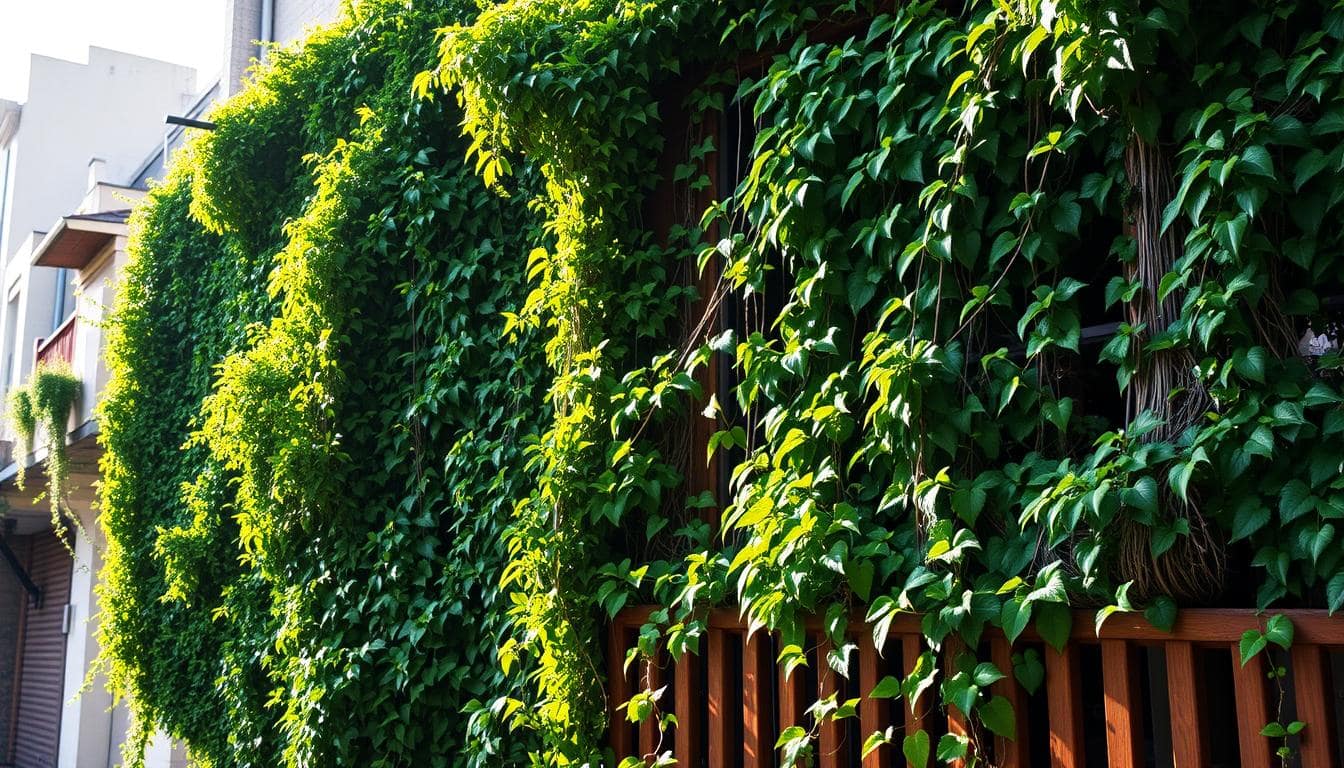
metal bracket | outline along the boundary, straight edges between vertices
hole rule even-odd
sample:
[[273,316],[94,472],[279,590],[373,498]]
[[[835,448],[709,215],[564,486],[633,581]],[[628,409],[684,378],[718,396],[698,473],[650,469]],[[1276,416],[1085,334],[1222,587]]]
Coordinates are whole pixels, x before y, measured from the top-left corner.
[[20,563],[4,536],[0,536],[0,557],[5,560],[26,591],[28,592],[35,607],[41,607],[41,590],[33,581],[30,576]]

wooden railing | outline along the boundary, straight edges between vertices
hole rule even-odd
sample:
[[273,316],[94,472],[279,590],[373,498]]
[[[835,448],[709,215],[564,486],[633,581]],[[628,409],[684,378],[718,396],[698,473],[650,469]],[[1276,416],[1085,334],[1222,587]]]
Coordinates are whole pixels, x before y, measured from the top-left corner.
[[63,362],[68,365],[73,365],[77,315],[72,315],[59,326],[49,337],[37,339],[35,343],[34,362],[35,367],[44,363]]
[[[1092,612],[1076,612],[1070,643],[1059,653],[1028,631],[1014,645],[988,632],[979,651],[1009,676],[993,685],[992,694],[1006,696],[1016,712],[1016,739],[980,738],[982,764],[1009,767],[1052,765],[1057,767],[1170,765],[1176,767],[1280,765],[1275,751],[1283,742],[1260,735],[1265,725],[1280,718],[1305,722],[1308,727],[1288,741],[1301,768],[1337,768],[1341,760],[1333,697],[1343,692],[1344,617],[1328,617],[1324,611],[1283,611],[1296,628],[1290,652],[1262,652],[1242,666],[1237,646],[1245,630],[1264,627],[1265,617],[1241,610],[1186,609],[1169,634],[1154,628],[1136,614],[1114,614],[1095,634]],[[663,649],[656,664],[645,660],[624,671],[625,656],[652,611],[639,607],[622,612],[609,628],[608,687],[613,710],[610,743],[617,756],[653,756],[670,750],[680,766],[761,768],[778,764],[775,743],[782,730],[796,724],[815,732],[815,766],[830,768],[904,765],[899,746],[903,735],[924,728],[935,746],[941,733],[968,733],[968,725],[954,707],[942,708],[935,686],[913,711],[904,700],[877,700],[866,697],[884,676],[906,676],[927,646],[917,616],[903,615],[891,624],[883,655],[877,654],[871,631],[853,620],[850,638],[858,647],[847,681],[823,663],[830,648],[818,627],[809,628],[809,664],[784,677],[776,665],[778,640],[762,630],[749,638],[734,611],[712,611],[699,654],[685,654],[675,664]],[[676,714],[676,724],[661,735],[652,720],[633,726],[617,708],[639,690],[664,688],[660,710]],[[833,692],[842,700],[861,696],[857,718],[828,721],[816,728],[804,711],[810,703]],[[1045,684],[1032,696],[1012,678],[1013,655],[1031,650],[1041,655]],[[859,752],[869,733],[895,728],[895,742],[861,758]],[[1270,663],[1288,670],[1282,681],[1268,677]],[[951,642],[942,649],[941,664],[948,665],[956,650]]]

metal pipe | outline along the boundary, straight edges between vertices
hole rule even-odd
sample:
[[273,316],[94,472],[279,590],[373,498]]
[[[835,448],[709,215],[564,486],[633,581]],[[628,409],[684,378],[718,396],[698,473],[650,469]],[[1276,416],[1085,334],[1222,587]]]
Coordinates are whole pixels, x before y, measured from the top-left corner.
[[261,19],[260,60],[265,61],[269,44],[274,42],[274,30],[275,0],[262,0]]

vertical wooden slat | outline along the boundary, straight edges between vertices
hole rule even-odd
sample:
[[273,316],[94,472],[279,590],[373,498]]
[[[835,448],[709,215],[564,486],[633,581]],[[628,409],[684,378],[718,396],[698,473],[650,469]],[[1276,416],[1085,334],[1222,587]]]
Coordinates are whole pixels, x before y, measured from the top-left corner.
[[1135,647],[1123,640],[1102,640],[1101,645],[1108,759],[1111,766],[1140,766],[1144,759],[1141,691]]
[[[829,718],[820,724],[818,765],[823,767],[847,765],[846,745],[844,737],[844,722]],[[818,699],[834,696],[838,704],[842,704],[844,700],[841,678],[829,664],[827,660],[828,655],[834,648],[833,643],[823,635],[816,652],[816,664],[818,680]]]
[[1234,645],[1231,650],[1233,679],[1235,688],[1237,723],[1241,764],[1247,766],[1271,765],[1275,759],[1268,739],[1260,734],[1262,729],[1271,719],[1268,706],[1266,670],[1263,653],[1252,658],[1243,666],[1240,661],[1239,649]]
[[1296,693],[1297,719],[1307,725],[1300,735],[1301,765],[1313,768],[1336,768],[1338,763],[1335,751],[1334,726],[1331,692],[1326,683],[1327,670],[1322,647],[1313,645],[1299,644],[1292,647],[1291,654],[1293,682]]
[[773,747],[776,737],[772,732],[771,676],[774,672],[768,635],[762,630],[743,640],[743,740],[745,768],[767,768],[773,764]]
[[1209,764],[1209,745],[1203,734],[1199,714],[1199,700],[1200,682],[1194,646],[1189,641],[1168,641],[1165,645],[1170,708],[1173,762],[1175,768],[1196,768]]
[[804,717],[805,706],[803,702],[803,673],[799,668],[795,668],[791,674],[786,675],[782,666],[779,669],[779,723],[781,731],[793,726],[805,726]]
[[687,651],[677,663],[675,669],[675,700],[677,723],[675,731],[675,756],[680,766],[695,766],[700,764],[700,717],[702,700],[699,671],[700,658]]
[[609,743],[618,760],[631,755],[634,751],[630,738],[631,732],[624,709],[616,709],[621,705],[627,703],[631,696],[630,686],[624,667],[624,662],[626,651],[625,624],[616,618],[611,624],[608,635],[608,678],[610,709]]
[[1027,738],[1028,728],[1027,721],[1028,713],[1025,693],[1015,679],[1012,661],[1012,647],[1005,637],[997,637],[991,640],[991,660],[1006,678],[994,684],[992,691],[994,695],[1005,696],[1015,714],[1015,738],[1010,740],[998,736],[995,740],[995,755],[997,768],[1025,768],[1029,763]]
[[[957,638],[952,637],[945,640],[943,665],[944,679],[948,679],[957,673],[956,664],[956,657],[963,652],[966,646]],[[954,706],[948,705],[946,710],[947,714],[947,728],[949,735],[957,735],[969,739],[971,735],[969,724],[964,713]],[[964,768],[968,761],[964,759],[957,759],[947,763],[955,768]]]
[[1068,644],[1061,653],[1048,646],[1044,649],[1048,701],[1051,765],[1055,768],[1082,768],[1085,759],[1082,727],[1081,682],[1077,652],[1073,644]]
[[[882,677],[880,673],[880,659],[871,632],[865,627],[860,633],[858,645],[860,693],[861,697],[859,713],[861,742],[854,748],[861,750],[868,737],[873,733],[887,728],[890,724],[890,709],[888,699],[871,699],[870,695]],[[862,759],[862,768],[879,768],[887,762],[884,750],[889,748],[880,747]]]
[[[647,756],[655,756],[661,752],[661,736],[657,717],[650,717],[639,725],[639,746],[640,754]],[[644,659],[640,661],[641,675],[640,685],[642,689],[655,692],[663,686],[663,672],[661,666],[661,651],[657,651],[652,658]],[[661,699],[659,703],[660,708],[666,705],[666,699]]]
[[[926,692],[918,701],[905,700],[904,710],[905,730],[906,735],[912,734],[923,728],[923,719],[928,711],[930,692]],[[904,674],[907,678],[914,672],[915,666],[923,650],[923,638],[919,635],[908,635],[901,636],[902,650],[902,662]]]
[[708,669],[708,764],[712,766],[727,765],[727,757],[731,735],[727,706],[728,700],[727,684],[728,632],[720,629],[710,629],[708,633],[707,657]]

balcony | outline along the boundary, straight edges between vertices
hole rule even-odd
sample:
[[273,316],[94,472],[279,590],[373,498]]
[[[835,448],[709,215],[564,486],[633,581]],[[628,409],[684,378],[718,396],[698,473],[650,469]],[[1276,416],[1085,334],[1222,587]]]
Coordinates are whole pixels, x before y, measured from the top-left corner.
[[34,368],[44,365],[55,364],[62,364],[73,367],[77,318],[78,314],[73,314],[60,325],[49,337],[36,339],[34,357]]

